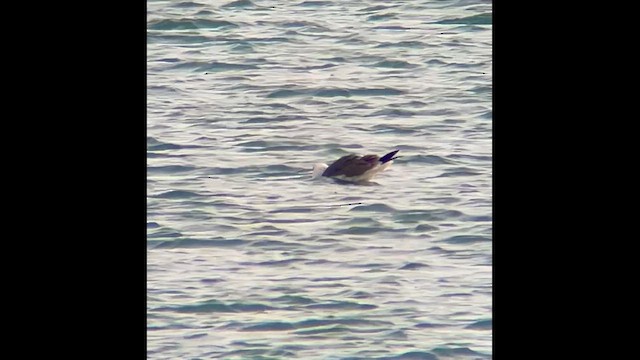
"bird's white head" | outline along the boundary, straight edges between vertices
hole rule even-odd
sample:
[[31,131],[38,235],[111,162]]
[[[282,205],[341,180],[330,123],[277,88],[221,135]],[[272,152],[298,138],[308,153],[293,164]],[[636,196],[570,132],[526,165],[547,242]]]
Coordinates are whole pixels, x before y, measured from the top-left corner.
[[328,167],[328,165],[323,163],[317,163],[313,165],[312,179],[316,179],[320,177],[321,177],[324,172]]

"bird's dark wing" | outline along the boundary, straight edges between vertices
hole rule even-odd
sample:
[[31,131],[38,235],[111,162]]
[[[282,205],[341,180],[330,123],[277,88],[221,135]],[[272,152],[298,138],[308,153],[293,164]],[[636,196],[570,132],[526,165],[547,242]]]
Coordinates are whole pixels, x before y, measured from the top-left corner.
[[375,155],[367,155],[362,157],[355,155],[347,155],[333,162],[324,172],[322,176],[326,176],[330,177],[343,175],[349,177],[362,175],[364,173],[377,165],[379,161],[379,157]]

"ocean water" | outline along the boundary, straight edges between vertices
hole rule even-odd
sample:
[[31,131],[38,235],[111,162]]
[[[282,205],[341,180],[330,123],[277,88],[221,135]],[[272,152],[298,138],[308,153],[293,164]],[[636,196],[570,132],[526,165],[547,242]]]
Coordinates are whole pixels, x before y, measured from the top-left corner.
[[[492,355],[492,2],[475,0],[376,1],[372,0],[332,1],[151,1],[147,2],[147,159],[147,350],[150,359],[490,359]],[[333,161],[349,153],[381,155],[398,148],[402,157],[367,185],[344,185],[325,179],[310,181],[312,163]]]

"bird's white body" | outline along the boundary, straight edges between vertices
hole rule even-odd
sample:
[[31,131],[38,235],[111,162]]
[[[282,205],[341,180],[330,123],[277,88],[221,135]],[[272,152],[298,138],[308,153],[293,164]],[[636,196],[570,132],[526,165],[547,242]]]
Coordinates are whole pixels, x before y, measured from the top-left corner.
[[313,165],[312,179],[316,179],[321,177],[323,173],[328,167],[328,165],[323,163],[317,163]]

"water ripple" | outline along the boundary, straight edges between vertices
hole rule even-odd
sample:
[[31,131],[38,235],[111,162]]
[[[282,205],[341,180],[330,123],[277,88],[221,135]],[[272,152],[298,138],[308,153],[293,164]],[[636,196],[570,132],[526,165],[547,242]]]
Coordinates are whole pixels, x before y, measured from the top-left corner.
[[[147,2],[147,343],[149,359],[268,358],[305,359],[490,359],[492,355],[492,65],[492,3],[483,0],[408,2],[305,0],[289,2],[228,0],[211,3],[187,0]],[[312,163],[330,163],[349,153],[382,155],[398,148],[400,157],[368,183],[356,185],[311,178]]]
[[204,29],[220,29],[237,27],[239,26],[229,21],[221,20],[193,19],[182,19],[178,20],[165,19],[161,20],[149,21],[148,28],[152,30],[181,30]]
[[276,308],[262,304],[242,303],[224,303],[217,300],[210,300],[201,303],[178,306],[167,308],[157,309],[160,311],[169,310],[181,313],[199,313],[232,312],[260,312],[270,310],[275,310]]
[[326,89],[319,88],[321,89],[303,89],[293,90],[283,89],[272,92],[267,95],[268,98],[281,98],[303,96],[332,97],[372,96],[379,96],[400,95],[405,93],[401,90],[390,88],[371,88],[349,89],[332,88]]

